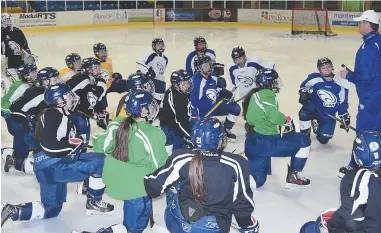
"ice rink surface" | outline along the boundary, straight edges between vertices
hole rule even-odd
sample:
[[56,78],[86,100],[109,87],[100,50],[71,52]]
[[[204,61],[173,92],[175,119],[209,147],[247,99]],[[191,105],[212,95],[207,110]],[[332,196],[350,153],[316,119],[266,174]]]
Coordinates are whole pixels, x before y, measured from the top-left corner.
[[[281,112],[292,116],[298,126],[298,112],[301,106],[298,102],[298,87],[310,72],[315,72],[317,59],[325,56],[331,59],[338,71],[343,63],[353,68],[355,54],[362,42],[361,35],[340,33],[335,37],[330,38],[311,36],[293,37],[289,36],[289,30],[283,29],[216,27],[200,27],[161,26],[151,27],[116,27],[104,29],[83,30],[56,32],[26,33],[32,52],[39,57],[38,68],[50,66],[60,69],[65,67],[65,56],[72,52],[79,53],[82,58],[93,56],[92,47],[94,43],[102,42],[107,46],[109,54],[112,56],[114,72],[120,72],[125,78],[137,70],[135,62],[151,51],[151,40],[155,37],[163,38],[166,45],[165,53],[169,59],[166,75],[168,81],[172,71],[185,67],[185,58],[193,49],[193,37],[202,36],[206,38],[209,48],[215,50],[218,62],[228,65],[232,62],[230,55],[232,48],[240,45],[245,49],[248,57],[261,57],[266,61],[276,62],[278,71],[283,82],[283,87],[278,95]],[[302,174],[311,180],[311,187],[306,190],[291,191],[284,189],[288,158],[276,158],[272,160],[272,175],[268,177],[266,185],[255,192],[256,216],[260,220],[260,233],[298,233],[300,228],[306,221],[315,220],[320,212],[328,208],[338,207],[340,203],[338,169],[347,163],[351,153],[352,142],[355,136],[354,132],[345,132],[337,125],[334,137],[327,145],[321,145],[312,136],[312,151]],[[18,222],[8,221],[2,229],[2,233],[69,233],[73,230],[84,230],[95,231],[102,227],[122,222],[123,214],[121,201],[112,200],[106,196],[105,199],[115,204],[114,216],[85,216],[85,196],[78,196],[75,192],[75,184],[69,184],[67,200],[60,215],[56,218],[42,221]],[[1,201],[15,204],[39,200],[39,186],[35,177],[14,171],[7,173],[1,172]],[[228,145],[227,151],[244,151],[244,131],[243,122],[241,118],[233,130],[237,135],[237,142]],[[156,222],[165,227],[163,216],[165,205],[164,198],[154,201],[154,214]],[[354,86],[352,86],[349,99],[353,125],[354,125],[358,102]],[[2,147],[11,146],[12,140],[2,119],[1,141]],[[116,93],[108,97],[111,112],[120,98]],[[93,123],[92,133],[99,133],[100,129]],[[153,232],[149,228],[143,232]]]

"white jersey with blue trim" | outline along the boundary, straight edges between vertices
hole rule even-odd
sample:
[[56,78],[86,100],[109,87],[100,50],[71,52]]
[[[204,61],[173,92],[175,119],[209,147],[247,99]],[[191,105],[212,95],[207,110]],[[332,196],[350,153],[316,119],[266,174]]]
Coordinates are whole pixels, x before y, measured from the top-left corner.
[[[187,73],[192,77],[196,72],[194,65],[194,61],[197,56],[198,56],[197,51],[193,51],[189,53],[186,59],[186,63],[185,65]],[[205,51],[205,55],[210,57],[213,63],[217,62],[216,61],[216,56],[215,52],[211,49],[206,49]]]
[[243,67],[240,67],[234,64],[231,64],[228,68],[230,79],[232,83],[234,86],[238,86],[237,90],[239,91],[239,97],[243,97],[244,96],[253,89],[256,88],[255,76],[258,70],[259,69],[263,67],[264,68],[275,69],[275,63],[271,62],[266,63],[260,57],[256,57],[252,59],[248,58],[246,62]]
[[165,78],[164,75],[168,62],[168,58],[163,54],[160,55],[155,52],[150,52],[146,57],[141,60],[137,61],[137,68],[143,73],[147,73],[149,68],[152,67],[156,75],[155,79],[165,82]]

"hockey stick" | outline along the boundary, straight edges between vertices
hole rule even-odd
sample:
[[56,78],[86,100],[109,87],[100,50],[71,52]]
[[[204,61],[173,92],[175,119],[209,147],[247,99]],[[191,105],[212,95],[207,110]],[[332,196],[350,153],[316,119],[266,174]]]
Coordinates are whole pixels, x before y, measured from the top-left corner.
[[[327,113],[326,114],[326,115],[335,120],[339,122],[344,125],[345,125],[342,120],[338,118]],[[348,128],[356,132],[356,128],[355,128],[350,125],[349,124]]]
[[349,72],[354,72],[348,68],[345,64],[342,64],[341,67],[345,69],[345,70]]
[[169,233],[168,229],[165,227],[163,227],[155,223],[153,216],[153,208],[152,208],[149,218],[150,227],[153,232],[162,233]]

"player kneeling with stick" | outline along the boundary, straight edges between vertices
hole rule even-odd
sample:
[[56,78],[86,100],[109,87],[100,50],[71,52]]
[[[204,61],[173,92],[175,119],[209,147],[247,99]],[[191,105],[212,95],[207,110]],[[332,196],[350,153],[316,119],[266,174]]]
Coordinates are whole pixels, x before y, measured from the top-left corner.
[[257,183],[257,187],[263,186],[266,181],[268,174],[271,174],[271,157],[291,157],[291,163],[288,167],[288,171],[285,188],[297,187],[301,188],[310,186],[310,180],[299,176],[297,173],[303,170],[309,154],[311,141],[308,137],[300,133],[296,133],[294,124],[292,118],[280,112],[276,96],[280,89],[280,85],[281,81],[276,71],[268,69],[260,69],[256,75],[256,82],[257,88],[250,92],[243,104],[243,109],[244,117],[247,122],[245,126],[247,132],[245,144],[245,154],[249,161],[251,173]]
[[157,115],[159,107],[151,94],[141,90],[130,93],[126,96],[125,103],[126,114],[130,117],[116,117],[109,125],[105,132],[93,137],[93,142],[94,150],[108,154],[106,158],[103,173],[103,180],[107,186],[107,192],[110,197],[124,201],[124,213],[123,224],[114,225],[107,228],[98,230],[97,233],[126,233],[128,232],[141,233],[147,226],[152,207],[152,199],[147,194],[144,188],[143,177],[164,164],[168,157],[165,148],[165,136],[161,129],[150,124]]
[[381,190],[381,157],[378,155],[381,154],[381,133],[377,131],[364,131],[361,135],[354,140],[352,152],[353,156],[358,168],[345,175],[341,182],[340,190],[341,198],[341,207],[336,210],[330,210],[323,212],[316,222],[312,221],[307,223],[301,228],[300,233],[341,233],[345,232],[362,233],[379,233],[381,229],[381,202],[380,198]]
[[[176,150],[169,158],[165,165],[149,175],[145,176],[145,185],[148,195],[152,197],[159,197],[167,190],[169,199],[165,213],[166,226],[171,233],[185,233],[189,232],[196,233],[229,233],[233,214],[238,224],[237,229],[242,233],[259,233],[259,223],[252,215],[254,208],[253,193],[250,184],[249,166],[246,160],[239,155],[223,152],[227,142],[227,138],[223,126],[218,119],[207,117],[195,123],[192,132],[192,141],[197,151],[187,150]],[[168,190],[173,184],[177,184],[177,190]]]
[[78,97],[65,83],[48,87],[44,94],[44,100],[50,107],[44,110],[37,122],[36,131],[36,137],[41,146],[42,151],[34,154],[34,166],[36,177],[40,185],[41,202],[29,202],[24,204],[16,205],[6,204],[2,211],[2,225],[10,218],[14,221],[18,221],[50,218],[58,216],[61,211],[63,203],[66,201],[67,183],[72,182],[81,181],[90,177],[89,184],[88,198],[86,204],[86,214],[111,214],[115,206],[101,200],[105,186],[102,181],[102,172],[105,155],[98,153],[80,153],[84,144],[82,139],[77,137],[76,132],[71,113],[76,107],[79,101]]

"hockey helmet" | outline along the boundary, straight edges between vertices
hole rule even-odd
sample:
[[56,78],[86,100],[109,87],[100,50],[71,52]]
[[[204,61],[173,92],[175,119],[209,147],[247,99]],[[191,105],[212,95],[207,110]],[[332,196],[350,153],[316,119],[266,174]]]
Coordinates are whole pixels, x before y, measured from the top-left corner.
[[32,64],[24,64],[18,68],[17,72],[19,79],[30,84],[34,84],[36,82],[37,76],[37,69],[36,65]]
[[96,57],[102,62],[105,62],[107,58],[108,54],[108,51],[106,45],[102,43],[98,43],[93,45],[93,52]]
[[[79,102],[79,97],[71,89],[67,84],[57,84],[55,85],[50,86],[45,90],[44,97],[44,101],[45,101],[47,105],[60,107],[61,108],[68,106],[67,110],[72,111],[74,110]],[[63,102],[57,102],[61,100]]]
[[46,67],[38,71],[37,76],[37,80],[40,85],[46,87],[57,84],[58,80],[59,72],[58,70],[52,67]]
[[216,152],[222,152],[225,147],[226,147],[227,143],[227,138],[223,126],[219,120],[215,118],[206,117],[196,122],[192,129],[192,134],[191,138],[192,142],[196,149],[203,151]]
[[156,117],[158,113],[159,109],[159,106],[153,97],[149,92],[138,90],[139,91],[132,92],[127,95],[124,102],[127,115],[129,115],[133,117],[138,117],[145,118],[147,122],[148,121],[153,121]]
[[[323,57],[323,58],[318,59],[317,64],[317,68],[322,76],[324,77],[328,77],[333,75],[334,68],[333,65],[332,61],[328,58],[327,57]],[[327,73],[323,73],[321,68],[326,65],[328,64],[330,65],[332,69]]]
[[369,169],[381,167],[381,133],[377,131],[365,131],[354,140],[352,152],[355,161],[359,167],[369,168]]
[[194,66],[196,70],[197,71],[207,75],[211,74],[211,73],[213,69],[213,63],[210,57],[205,55],[198,55],[194,60]]
[[[192,79],[186,71],[182,69],[181,69],[174,71],[171,75],[170,80],[173,87],[180,92],[184,94],[189,94],[193,89],[193,81]],[[182,88],[184,84],[185,86],[186,87]]]
[[155,86],[152,80],[148,78],[147,74],[141,73],[142,72],[139,72],[132,74],[128,77],[127,82],[129,82],[129,83],[131,87],[131,91],[135,91],[140,90],[148,92],[152,95],[154,94],[155,90]]
[[[237,66],[241,67],[245,64],[246,60],[246,54],[244,49],[240,46],[233,48],[231,55],[233,61]],[[244,59],[241,59],[242,58]]]
[[196,51],[201,52],[205,52],[208,47],[208,45],[204,37],[198,36],[193,39],[193,41]]
[[81,73],[94,76],[95,77],[96,77],[100,76],[101,72],[100,64],[101,64],[99,60],[95,58],[91,57],[90,58],[86,58],[82,60],[81,69]]
[[152,48],[156,53],[161,54],[165,51],[165,44],[162,38],[154,38],[152,41]]
[[[65,62],[67,66],[71,69],[74,69],[74,64],[75,62],[79,62],[81,65],[81,58],[79,54],[75,53],[72,53],[68,54],[65,58]],[[78,71],[80,68],[79,66],[79,68]]]
[[259,69],[256,74],[256,85],[261,89],[270,89],[276,92],[277,94],[280,90],[281,86],[281,82],[280,78],[278,74],[275,70],[271,69],[261,68],[263,69]]
[[2,15],[1,13],[1,27],[4,28],[9,28],[12,32],[13,28],[13,18],[11,14],[7,13],[3,13]]

